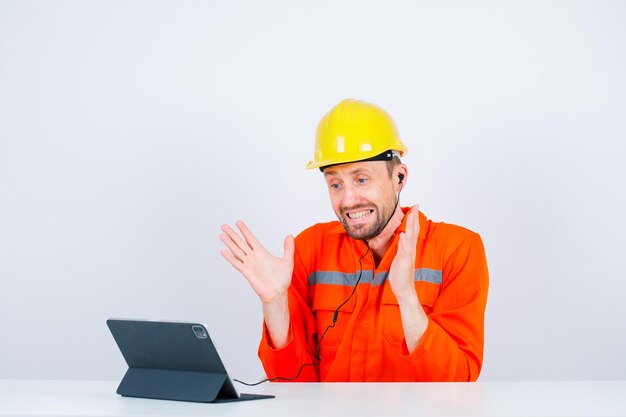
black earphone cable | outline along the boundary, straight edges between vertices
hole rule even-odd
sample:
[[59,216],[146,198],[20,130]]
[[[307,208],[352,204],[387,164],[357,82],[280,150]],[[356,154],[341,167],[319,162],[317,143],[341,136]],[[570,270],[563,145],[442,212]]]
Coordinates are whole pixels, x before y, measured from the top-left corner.
[[362,261],[370,252],[370,250],[367,239],[362,241],[366,244],[367,249],[364,255],[363,255],[358,259],[359,267],[359,271],[357,279],[350,294],[334,311],[332,320],[332,324],[328,325],[322,335],[318,342],[318,354],[316,359],[319,361],[321,360],[319,351],[321,342],[324,338],[329,329],[334,328],[336,324],[337,319],[340,308],[344,306],[352,297],[354,295],[362,277],[363,268],[362,267]]

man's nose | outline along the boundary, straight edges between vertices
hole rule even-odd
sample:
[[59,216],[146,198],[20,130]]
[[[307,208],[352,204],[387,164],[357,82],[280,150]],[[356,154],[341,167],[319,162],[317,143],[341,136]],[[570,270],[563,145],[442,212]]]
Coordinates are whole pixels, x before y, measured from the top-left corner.
[[344,197],[343,202],[345,207],[351,207],[355,205],[359,202],[360,198],[357,188],[350,184],[344,186]]

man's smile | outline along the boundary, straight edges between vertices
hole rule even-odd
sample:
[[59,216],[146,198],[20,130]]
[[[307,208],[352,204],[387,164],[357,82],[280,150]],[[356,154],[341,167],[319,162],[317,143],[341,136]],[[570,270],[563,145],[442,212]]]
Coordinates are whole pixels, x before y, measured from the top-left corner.
[[351,211],[346,212],[346,215],[349,219],[354,220],[358,220],[368,216],[374,212],[374,210],[372,209],[363,209],[365,210]]

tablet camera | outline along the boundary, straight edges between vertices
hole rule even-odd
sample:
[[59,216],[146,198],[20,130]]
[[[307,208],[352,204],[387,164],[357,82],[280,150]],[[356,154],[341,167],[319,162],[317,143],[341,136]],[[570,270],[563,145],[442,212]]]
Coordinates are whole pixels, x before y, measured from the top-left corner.
[[209,336],[208,335],[204,327],[199,325],[194,325],[193,324],[192,329],[196,337],[200,339],[205,339]]

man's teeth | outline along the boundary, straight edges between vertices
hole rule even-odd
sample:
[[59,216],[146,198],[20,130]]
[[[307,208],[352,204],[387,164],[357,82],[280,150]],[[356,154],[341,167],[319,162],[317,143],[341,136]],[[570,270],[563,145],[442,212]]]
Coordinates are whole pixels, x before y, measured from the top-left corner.
[[353,213],[348,213],[348,217],[352,219],[358,219],[364,217],[368,215],[373,211],[371,210],[366,210],[362,211]]

